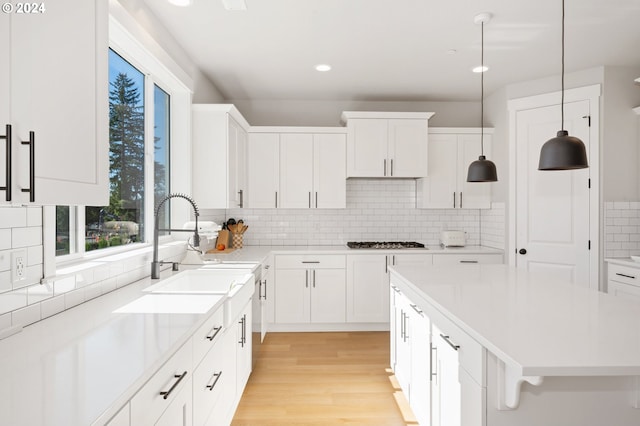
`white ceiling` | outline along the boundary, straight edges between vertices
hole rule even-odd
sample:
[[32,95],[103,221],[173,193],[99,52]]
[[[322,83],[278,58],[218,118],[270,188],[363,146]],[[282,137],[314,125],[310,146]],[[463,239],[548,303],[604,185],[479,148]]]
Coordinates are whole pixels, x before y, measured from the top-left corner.
[[[561,0],[246,0],[248,10],[243,12],[224,10],[221,0],[193,0],[193,6],[184,8],[171,5],[165,0],[145,0],[158,18],[199,67],[228,99],[369,100],[479,100],[480,76],[471,72],[471,68],[480,64],[480,26],[474,23],[474,16],[481,12],[491,12],[494,18],[485,26],[485,64],[491,68],[485,75],[485,94],[508,84],[559,74],[561,63]],[[566,0],[566,72],[603,65],[640,67],[640,0]],[[314,71],[317,63],[331,63],[333,70],[324,74]],[[456,54],[446,53],[455,48]]]

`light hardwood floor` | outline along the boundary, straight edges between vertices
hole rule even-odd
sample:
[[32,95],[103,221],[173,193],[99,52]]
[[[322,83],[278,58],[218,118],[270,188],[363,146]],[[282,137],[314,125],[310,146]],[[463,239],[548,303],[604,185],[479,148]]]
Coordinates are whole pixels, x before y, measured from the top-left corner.
[[269,333],[266,337],[256,364],[235,415],[232,426],[329,426],[333,425],[392,426],[416,425],[409,411],[400,410],[406,403],[392,377],[389,367],[389,332],[347,332],[343,333]]

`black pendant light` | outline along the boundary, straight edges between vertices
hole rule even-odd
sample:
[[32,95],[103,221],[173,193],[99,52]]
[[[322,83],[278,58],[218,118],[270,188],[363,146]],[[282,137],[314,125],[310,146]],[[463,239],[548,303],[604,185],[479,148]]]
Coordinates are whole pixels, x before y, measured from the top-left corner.
[[[584,143],[577,137],[570,136],[566,130],[558,130],[557,136],[547,141],[542,147],[540,155],[538,170],[548,171],[551,170],[567,170],[587,168],[588,166],[586,150]],[[562,70],[561,107],[561,128],[564,129],[564,66],[565,32],[565,5],[564,0],[562,0]]]
[[484,131],[483,127],[484,119],[484,74],[485,70],[484,65],[484,23],[489,21],[492,16],[488,13],[484,13],[477,15],[474,19],[475,24],[481,23],[481,66],[480,70],[481,78],[481,154],[478,159],[469,165],[467,177],[467,182],[497,182],[497,173],[495,164],[491,161],[486,159],[484,152]]

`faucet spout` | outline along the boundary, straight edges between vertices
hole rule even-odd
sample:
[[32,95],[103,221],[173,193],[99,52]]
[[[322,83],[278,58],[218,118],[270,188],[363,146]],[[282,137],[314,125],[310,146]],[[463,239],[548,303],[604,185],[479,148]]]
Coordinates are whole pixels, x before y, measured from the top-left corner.
[[169,200],[172,198],[181,198],[187,200],[192,206],[195,218],[195,226],[193,238],[193,247],[199,247],[200,243],[200,238],[198,232],[198,224],[199,210],[194,200],[185,194],[178,193],[167,195],[159,201],[154,211],[154,227],[153,250],[153,259],[151,265],[151,279],[158,279],[160,274],[160,267],[164,262],[158,260],[159,231],[186,232],[190,232],[193,230],[177,229],[159,229],[159,215],[161,207]]

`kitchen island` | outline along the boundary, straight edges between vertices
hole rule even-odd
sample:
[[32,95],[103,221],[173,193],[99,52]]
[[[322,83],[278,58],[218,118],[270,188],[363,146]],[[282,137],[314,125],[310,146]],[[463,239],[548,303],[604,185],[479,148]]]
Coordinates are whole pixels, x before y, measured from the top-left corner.
[[[460,377],[452,387],[459,401],[458,424],[499,426],[506,425],[640,425],[640,407],[638,378],[640,370],[640,303],[532,274],[504,265],[468,265],[455,267],[421,266],[391,267],[391,290],[408,301],[407,305],[396,303],[395,308],[402,316],[392,320],[392,367],[404,374],[402,342],[420,337],[425,332],[432,346],[421,361],[429,366],[427,374],[436,375],[425,395],[432,401],[415,401],[415,405],[430,405],[434,409],[424,416],[438,420],[447,418],[446,407],[438,401],[448,397],[440,393],[447,378],[442,376],[445,350],[452,348]],[[407,320],[412,314],[411,309],[428,319],[426,329],[408,328]],[[416,387],[422,378],[411,376],[411,368],[406,378]],[[394,343],[394,324],[398,330],[401,343]],[[431,424],[452,424],[443,421]]]

